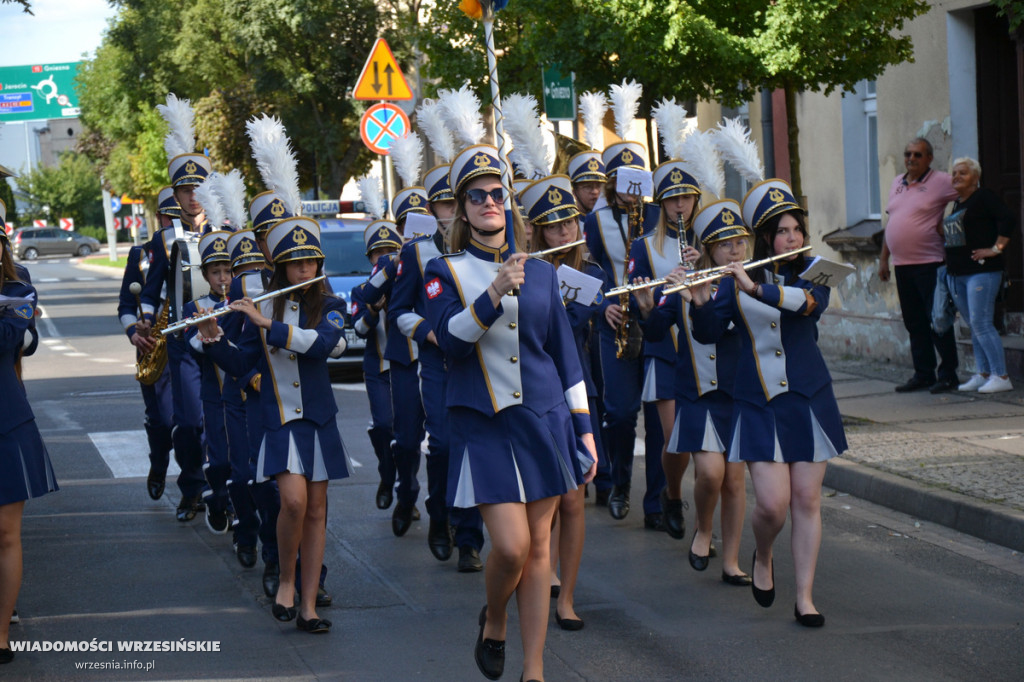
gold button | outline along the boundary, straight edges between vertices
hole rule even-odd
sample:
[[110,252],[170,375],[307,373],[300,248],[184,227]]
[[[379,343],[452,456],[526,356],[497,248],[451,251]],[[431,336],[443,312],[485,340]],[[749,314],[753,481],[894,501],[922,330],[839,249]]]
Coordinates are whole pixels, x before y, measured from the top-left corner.
[[292,311],[294,311],[298,309],[298,306],[296,305],[292,305],[291,308]]
[[302,411],[301,408],[296,408],[295,411],[297,414],[301,414]]
[[517,325],[517,323],[516,322],[512,322],[508,325],[510,329],[516,329]]
[[297,388],[298,388],[300,384],[298,383],[300,382],[297,381],[293,382],[293,386]]
[[775,353],[776,357],[778,357],[782,356],[782,351],[780,350],[776,350]]
[[785,381],[781,381],[779,385],[785,387],[787,384],[787,382]]
[[775,322],[771,322],[770,325],[771,328],[773,329],[777,327],[777,323]]
[[717,385],[717,380],[711,380],[710,384],[713,386]]
[[510,357],[510,362],[513,363],[513,364],[518,362],[518,358],[517,356],[514,356]]
[[515,391],[516,392],[513,392],[512,396],[517,399],[521,397],[521,393],[517,391]]
[[714,360],[716,359],[716,355],[714,354],[710,354],[709,357],[710,360]]
[[296,359],[296,355],[293,353],[289,355],[289,359],[291,360],[295,360]]

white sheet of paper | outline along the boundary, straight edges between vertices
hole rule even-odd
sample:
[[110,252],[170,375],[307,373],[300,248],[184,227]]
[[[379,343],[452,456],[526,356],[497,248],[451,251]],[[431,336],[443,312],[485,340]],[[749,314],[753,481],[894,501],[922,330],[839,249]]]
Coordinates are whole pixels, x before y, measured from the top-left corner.
[[855,267],[848,263],[837,263],[818,256],[813,259],[810,264],[798,277],[819,285],[833,287],[842,283],[848,276],[856,271]]
[[432,235],[436,232],[438,227],[436,218],[430,215],[415,213],[410,213],[406,215],[404,229],[405,235],[408,237]]
[[564,264],[559,266],[556,272],[559,280],[560,292],[565,302],[577,302],[590,306],[597,298],[600,292],[602,283],[600,279],[590,276]]
[[652,173],[646,170],[626,167],[620,167],[616,172],[616,192],[624,194],[638,195],[644,197],[649,197],[653,196],[653,182]]

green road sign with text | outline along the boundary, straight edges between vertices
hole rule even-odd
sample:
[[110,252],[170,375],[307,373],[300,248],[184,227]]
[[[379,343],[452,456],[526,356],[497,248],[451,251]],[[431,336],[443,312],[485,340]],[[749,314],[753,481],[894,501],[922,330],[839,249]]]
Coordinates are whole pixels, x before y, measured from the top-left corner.
[[0,122],[7,122],[78,117],[80,113],[79,100],[74,88],[74,82],[79,62],[43,64],[8,67],[0,67]]
[[573,73],[563,75],[561,67],[556,64],[543,70],[542,74],[543,84],[544,110],[548,120],[576,120],[576,113],[573,78]]

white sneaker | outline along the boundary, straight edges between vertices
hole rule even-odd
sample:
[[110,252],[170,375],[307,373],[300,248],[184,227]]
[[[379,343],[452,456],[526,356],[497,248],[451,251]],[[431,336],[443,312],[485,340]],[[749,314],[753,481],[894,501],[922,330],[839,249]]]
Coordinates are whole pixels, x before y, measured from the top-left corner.
[[988,378],[979,374],[974,374],[966,383],[960,384],[957,390],[967,392],[972,391],[976,391],[987,382]]
[[1013,390],[1012,384],[1008,378],[1004,378],[994,374],[992,374],[986,383],[978,389],[978,393],[995,393]]

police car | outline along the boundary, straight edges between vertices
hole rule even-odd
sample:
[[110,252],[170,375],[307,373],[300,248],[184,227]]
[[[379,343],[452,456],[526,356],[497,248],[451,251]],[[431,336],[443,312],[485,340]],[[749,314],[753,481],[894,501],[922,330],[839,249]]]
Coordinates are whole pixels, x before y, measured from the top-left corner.
[[[365,253],[363,233],[371,221],[367,219],[351,218],[319,217],[323,215],[338,215],[339,201],[303,201],[303,215],[316,218],[321,228],[321,247],[325,256],[324,270],[332,291],[346,301],[346,307],[350,306],[350,295],[352,290],[369,277],[371,267]],[[348,348],[340,358],[328,360],[329,367],[339,373],[360,369],[366,341],[355,334],[350,315],[346,311],[346,327],[344,331]]]

